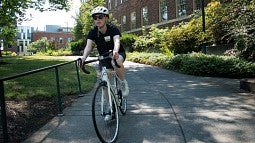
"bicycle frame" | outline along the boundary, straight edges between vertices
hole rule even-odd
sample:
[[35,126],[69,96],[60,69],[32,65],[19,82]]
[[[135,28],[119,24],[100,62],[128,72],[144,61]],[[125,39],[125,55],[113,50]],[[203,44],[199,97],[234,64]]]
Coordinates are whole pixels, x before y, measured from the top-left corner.
[[[120,80],[118,76],[115,71],[110,69],[105,69],[107,68],[103,66],[102,68],[101,75],[101,82],[106,82],[107,86],[107,93],[108,95],[106,96],[103,94],[101,94],[105,96],[105,97],[102,96],[102,98],[109,97],[108,98],[108,100],[107,98],[109,104],[111,108],[111,113],[113,113],[112,108],[112,102],[111,102],[112,100],[111,93],[114,94],[118,107],[120,103],[119,102],[118,97],[115,96],[118,94],[119,85],[118,87],[118,81],[116,80]],[[103,105],[101,105],[101,112],[103,116]],[[104,101],[103,99],[101,100]],[[103,90],[102,92],[104,92]]]

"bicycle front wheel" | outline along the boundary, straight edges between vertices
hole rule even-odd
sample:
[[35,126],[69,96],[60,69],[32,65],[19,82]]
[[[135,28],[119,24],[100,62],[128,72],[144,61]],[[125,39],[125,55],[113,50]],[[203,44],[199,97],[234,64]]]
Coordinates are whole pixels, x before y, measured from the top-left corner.
[[[111,143],[116,141],[118,133],[119,127],[119,119],[116,101],[114,97],[113,93],[111,93],[112,103],[112,107],[109,108],[109,97],[107,92],[107,88],[106,84],[100,84],[97,88],[95,92],[94,97],[92,101],[92,117],[95,130],[97,135],[101,142],[106,143]],[[106,119],[106,116],[109,116],[111,117]]]

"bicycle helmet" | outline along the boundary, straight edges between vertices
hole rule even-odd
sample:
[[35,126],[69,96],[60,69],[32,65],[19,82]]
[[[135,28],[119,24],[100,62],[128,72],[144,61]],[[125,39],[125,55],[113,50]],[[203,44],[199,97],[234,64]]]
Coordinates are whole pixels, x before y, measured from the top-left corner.
[[95,15],[96,14],[104,14],[108,16],[109,15],[109,11],[106,7],[100,6],[98,6],[91,11],[91,16]]

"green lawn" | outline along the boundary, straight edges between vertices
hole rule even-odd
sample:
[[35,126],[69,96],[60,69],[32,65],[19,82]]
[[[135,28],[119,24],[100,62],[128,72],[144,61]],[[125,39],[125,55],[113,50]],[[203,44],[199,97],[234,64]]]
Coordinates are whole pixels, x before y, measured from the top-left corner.
[[[18,78],[10,80],[4,82],[5,95],[7,99],[20,98],[24,99],[29,97],[40,96],[52,97],[57,95],[56,83],[55,68],[49,70]],[[36,69],[54,65],[61,63],[67,62],[68,60],[62,57],[42,56],[26,56],[18,57],[20,56],[10,57],[4,57],[0,61],[0,78],[5,78],[3,77],[12,76],[21,73]],[[60,91],[62,95],[73,94],[78,94],[79,92],[77,76],[75,65],[75,63],[72,63],[59,67]],[[88,66],[88,68],[92,73],[88,75],[80,71],[81,87],[83,92],[87,92],[92,89],[96,81],[97,75],[96,77],[96,72],[94,68]]]

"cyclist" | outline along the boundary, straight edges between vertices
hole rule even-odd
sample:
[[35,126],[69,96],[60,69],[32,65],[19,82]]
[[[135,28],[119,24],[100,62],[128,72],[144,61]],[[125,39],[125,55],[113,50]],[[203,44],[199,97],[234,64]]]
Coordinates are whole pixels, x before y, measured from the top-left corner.
[[102,6],[98,6],[91,11],[91,16],[93,17],[95,26],[94,27],[88,34],[86,46],[83,54],[82,61],[84,62],[92,50],[93,41],[97,45],[97,49],[99,53],[100,56],[103,55],[111,50],[113,51],[112,54],[113,59],[116,59],[117,64],[120,65],[120,68],[117,68],[111,64],[111,60],[108,61],[104,63],[100,63],[100,65],[104,65],[108,68],[114,68],[117,74],[122,81],[122,91],[123,97],[127,97],[129,93],[128,83],[125,79],[124,72],[124,67],[123,62],[125,61],[126,55],[125,51],[121,43],[120,42],[120,38],[121,34],[117,27],[111,24],[108,24],[107,21],[109,18],[109,10],[106,8]]

